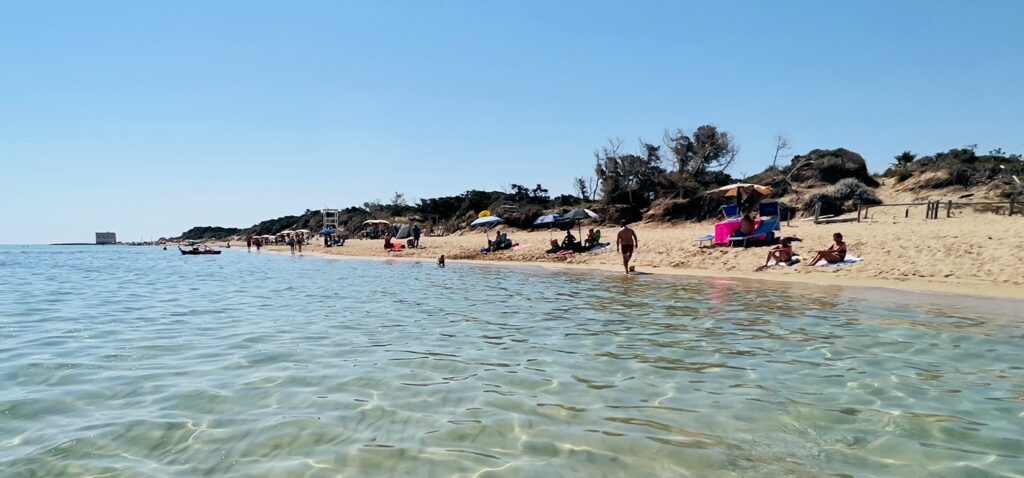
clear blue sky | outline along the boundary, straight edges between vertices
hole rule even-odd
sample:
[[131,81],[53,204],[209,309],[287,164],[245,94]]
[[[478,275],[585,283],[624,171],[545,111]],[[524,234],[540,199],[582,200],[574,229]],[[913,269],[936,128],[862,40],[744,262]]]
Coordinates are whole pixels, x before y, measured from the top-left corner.
[[325,207],[345,207],[403,192],[411,199],[540,182],[556,193],[570,192],[573,177],[592,174],[593,151],[611,137],[622,137],[631,148],[641,138],[659,141],[664,129],[713,123],[734,134],[742,149],[733,174],[759,172],[770,160],[775,133],[789,134],[796,154],[815,148],[845,147],[863,153],[872,170],[882,170],[900,150],[928,153],[969,144],[1024,153],[1024,1],[726,2],[536,1],[276,2],[1,1],[0,10],[0,244],[92,240],[94,231],[113,230],[123,241],[174,235],[193,225],[247,226],[263,219]]

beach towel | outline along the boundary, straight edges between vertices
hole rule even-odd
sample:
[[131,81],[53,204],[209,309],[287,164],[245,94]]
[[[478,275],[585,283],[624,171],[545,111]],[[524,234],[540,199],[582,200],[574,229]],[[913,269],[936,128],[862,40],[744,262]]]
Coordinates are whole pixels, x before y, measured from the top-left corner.
[[[598,253],[603,252],[609,249],[610,243],[600,243],[588,249],[580,251],[579,253]],[[560,256],[567,256],[575,254],[576,252],[572,250],[563,250],[557,253]]]
[[782,262],[781,263],[774,260],[768,262],[768,267],[777,267],[775,266],[784,267],[790,267],[795,265],[801,262],[801,257],[798,255],[794,255],[790,261]]
[[821,267],[840,267],[848,265],[857,263],[863,261],[864,259],[853,255],[847,254],[845,258],[842,262],[834,263],[828,263],[824,261],[819,262],[816,266]]
[[529,245],[529,243],[519,244],[517,243],[510,248],[510,250],[514,251],[527,248]]

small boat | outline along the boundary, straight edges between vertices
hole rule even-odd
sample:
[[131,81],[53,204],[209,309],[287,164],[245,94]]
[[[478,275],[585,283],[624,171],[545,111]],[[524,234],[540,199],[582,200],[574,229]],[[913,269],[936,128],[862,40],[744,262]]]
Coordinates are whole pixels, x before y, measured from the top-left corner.
[[206,246],[202,246],[194,247],[191,249],[182,249],[179,245],[178,248],[182,255],[214,255],[221,254],[222,251],[210,248]]

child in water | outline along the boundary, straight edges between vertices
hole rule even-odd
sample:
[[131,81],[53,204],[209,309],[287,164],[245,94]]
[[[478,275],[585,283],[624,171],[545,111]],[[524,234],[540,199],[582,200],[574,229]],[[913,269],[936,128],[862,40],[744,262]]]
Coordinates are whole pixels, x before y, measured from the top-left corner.
[[445,266],[445,255],[442,255],[438,258],[437,262],[437,266],[440,268],[444,268]]

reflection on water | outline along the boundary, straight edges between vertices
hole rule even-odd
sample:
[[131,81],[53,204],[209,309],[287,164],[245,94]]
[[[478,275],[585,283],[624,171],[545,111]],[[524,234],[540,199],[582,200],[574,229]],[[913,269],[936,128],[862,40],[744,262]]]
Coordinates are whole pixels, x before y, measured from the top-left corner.
[[0,247],[0,468],[9,476],[714,476],[1020,476],[1024,465],[1024,327],[1018,318],[931,304],[908,306],[793,287],[767,287],[749,283],[574,273],[452,264],[442,271],[426,264],[323,260],[230,251],[219,257],[185,257],[160,249]]

